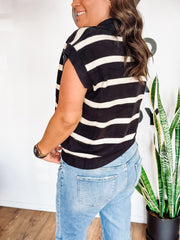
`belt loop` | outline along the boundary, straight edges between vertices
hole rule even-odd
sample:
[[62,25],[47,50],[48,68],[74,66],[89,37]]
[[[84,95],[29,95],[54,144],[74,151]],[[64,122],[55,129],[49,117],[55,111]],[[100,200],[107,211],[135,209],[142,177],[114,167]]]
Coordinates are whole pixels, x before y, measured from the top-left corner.
[[124,163],[123,167],[126,172],[127,169],[127,165],[128,164]]

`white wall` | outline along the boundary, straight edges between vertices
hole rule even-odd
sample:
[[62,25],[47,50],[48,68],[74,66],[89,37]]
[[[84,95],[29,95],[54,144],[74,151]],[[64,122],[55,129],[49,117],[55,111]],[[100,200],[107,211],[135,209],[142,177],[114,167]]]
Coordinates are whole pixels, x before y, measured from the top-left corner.
[[[54,110],[56,78],[60,54],[67,38],[76,28],[71,16],[71,1],[51,0],[0,0],[0,106],[1,112],[0,137],[0,205],[21,208],[40,210],[55,211],[55,200],[56,180],[58,165],[37,159],[33,155],[32,149],[34,144],[39,141]],[[180,87],[179,67],[180,63],[180,50],[179,45],[180,29],[178,25],[180,21],[179,10],[180,12],[180,4],[179,0],[174,0],[170,2],[169,0],[140,0],[139,7],[145,21],[145,26],[143,36],[153,38],[157,43],[158,48],[154,58],[155,64],[150,64],[151,74],[151,79],[158,73],[160,81],[160,87],[164,104],[170,115],[173,111],[172,107],[175,101],[175,95],[178,86]],[[152,126],[149,125],[149,118],[144,108],[150,107],[149,96],[147,93],[142,106],[143,120],[139,125],[137,136],[141,153],[143,158],[143,164],[148,173],[150,178],[154,183],[154,188],[156,189],[155,179],[156,175],[156,170],[152,155]],[[144,222],[146,221],[144,200],[135,192],[132,199],[132,221],[139,222]]]

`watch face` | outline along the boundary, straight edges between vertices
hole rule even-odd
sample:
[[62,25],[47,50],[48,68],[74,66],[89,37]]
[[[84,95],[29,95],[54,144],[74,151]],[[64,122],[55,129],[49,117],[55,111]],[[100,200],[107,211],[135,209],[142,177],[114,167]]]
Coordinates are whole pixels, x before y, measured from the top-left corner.
[[49,154],[43,155],[41,154],[38,149],[38,148],[36,144],[34,147],[34,153],[36,157],[40,158],[44,158]]
[[39,157],[39,152],[35,144],[34,149],[34,153],[36,157]]

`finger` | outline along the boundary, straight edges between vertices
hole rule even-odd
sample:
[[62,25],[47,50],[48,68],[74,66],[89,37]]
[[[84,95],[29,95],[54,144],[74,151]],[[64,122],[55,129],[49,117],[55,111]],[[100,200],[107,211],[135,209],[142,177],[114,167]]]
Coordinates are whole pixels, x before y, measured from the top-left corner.
[[60,159],[58,158],[54,158],[50,157],[52,158],[45,158],[41,159],[44,160],[48,162],[54,163],[58,163],[59,164],[60,163]]
[[59,146],[54,149],[57,151],[58,151],[62,149],[63,148]]
[[61,153],[60,152],[56,152],[52,153],[52,151],[50,155],[52,155],[50,156],[54,158],[55,157],[59,157],[60,158]]
[[57,152],[53,155],[56,157],[60,157],[61,155],[61,153],[59,152]]
[[45,158],[41,159],[49,162],[56,163],[60,164],[60,154],[58,151],[57,155],[50,153],[49,153]]
[[55,154],[51,154],[51,159],[56,159],[60,160],[60,157],[61,153],[57,152]]

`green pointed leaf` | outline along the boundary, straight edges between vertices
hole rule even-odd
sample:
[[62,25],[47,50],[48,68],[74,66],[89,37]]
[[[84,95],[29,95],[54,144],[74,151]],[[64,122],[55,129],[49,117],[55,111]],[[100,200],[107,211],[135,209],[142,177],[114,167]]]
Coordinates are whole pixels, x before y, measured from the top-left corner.
[[172,219],[174,216],[174,200],[173,183],[173,175],[172,177],[171,172],[169,164],[167,152],[167,147],[166,149],[165,144],[163,144],[161,150],[160,154],[161,170],[161,175],[163,183],[163,184],[166,188],[166,191],[168,202],[169,215]]
[[159,211],[160,212],[158,207],[156,205],[149,197],[148,193],[146,191],[142,191],[144,197],[147,204],[151,211],[152,211],[159,215]]
[[148,194],[149,194],[149,198],[153,201],[157,208],[158,208],[158,205],[157,200],[154,193],[148,178],[146,173],[143,167],[142,167],[140,179],[143,185],[146,189]]
[[151,88],[150,96],[151,98],[151,103],[153,107],[154,110],[155,100],[155,96],[156,88],[157,80],[157,76],[156,76],[153,81]]
[[154,110],[153,115],[154,125],[156,129],[157,134],[158,146],[158,151],[160,152],[162,144],[162,140],[160,139],[162,139],[161,128],[160,123]]
[[180,89],[178,89],[178,96],[177,101],[176,108],[175,112],[177,112],[177,111],[180,107]]
[[[179,182],[177,181],[178,177],[178,170],[180,158],[180,122],[179,122],[175,129],[175,151],[176,155],[175,162],[174,179],[174,193],[175,209],[180,208],[177,205],[176,200],[177,202],[176,198],[177,200],[177,194],[180,194],[180,180]],[[177,215],[177,210],[176,213]]]
[[178,197],[178,196],[180,193],[180,178],[177,183],[177,188],[176,201]]
[[164,189],[162,177],[163,177],[163,172],[161,170],[161,166],[160,157],[158,152],[156,148],[155,149],[155,155],[157,167],[158,173],[158,180],[159,196],[159,205],[160,213],[160,217],[163,218],[164,212],[164,208],[165,210],[164,206],[165,202],[164,204]]
[[168,121],[167,118],[166,113],[162,104],[159,91],[159,83],[157,79],[157,89],[158,105],[160,121],[162,127],[165,143],[167,150],[167,158],[168,156],[169,163],[171,174],[173,174],[173,156],[172,145],[170,136],[169,131]]
[[178,207],[177,211],[176,216],[179,216],[180,214],[180,198],[179,198],[177,206],[178,206]]
[[160,211],[159,210],[157,203],[157,201],[152,200],[152,198],[147,190],[147,189],[144,182],[143,182],[141,178],[140,179],[138,184],[141,189],[142,194],[145,200],[151,211],[155,212],[155,213],[159,214]]
[[176,113],[174,117],[169,130],[170,136],[171,140],[172,138],[173,132],[176,127],[180,121],[180,107],[176,112]]
[[135,188],[141,195],[143,195],[141,189],[140,185],[138,184],[140,183],[138,183]]
[[[179,122],[176,126],[175,131],[175,147],[176,159],[179,163],[180,151],[180,120]],[[176,170],[178,167],[177,165]]]
[[[180,199],[178,198],[180,194],[180,181],[178,181],[178,170],[180,158],[180,119],[176,125],[175,130],[175,155],[176,153],[175,162],[174,179],[174,195],[175,211],[175,215],[176,217],[178,213],[179,215],[180,203]],[[177,115],[180,110],[180,88],[178,91],[177,103],[176,105],[176,109],[175,111]]]
[[175,216],[178,216],[179,211],[178,213],[180,206],[180,179],[177,184],[176,193],[175,209]]

